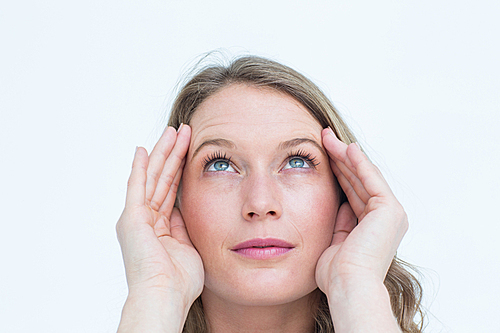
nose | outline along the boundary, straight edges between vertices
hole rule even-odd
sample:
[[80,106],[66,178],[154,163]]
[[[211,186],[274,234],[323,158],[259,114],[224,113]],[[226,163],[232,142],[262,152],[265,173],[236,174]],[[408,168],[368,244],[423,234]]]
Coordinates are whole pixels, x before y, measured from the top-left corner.
[[281,196],[280,188],[276,181],[273,177],[264,175],[258,175],[254,174],[247,179],[243,187],[244,193],[244,203],[242,209],[242,214],[245,220],[250,221],[261,221],[270,219],[274,220],[280,218],[282,213]]

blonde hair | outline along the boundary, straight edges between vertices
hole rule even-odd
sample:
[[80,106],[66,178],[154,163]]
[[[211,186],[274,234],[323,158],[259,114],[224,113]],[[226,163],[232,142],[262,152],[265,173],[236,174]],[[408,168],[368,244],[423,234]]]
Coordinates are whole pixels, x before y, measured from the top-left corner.
[[[325,128],[330,126],[340,140],[347,144],[357,141],[354,136],[333,105],[318,87],[307,78],[289,67],[268,59],[254,56],[245,56],[237,58],[226,65],[213,65],[205,66],[195,72],[184,85],[175,99],[170,116],[168,125],[178,128],[181,123],[189,124],[191,119],[197,108],[203,101],[223,88],[233,84],[248,84],[260,87],[268,87],[289,95],[304,105],[315,119]],[[388,271],[384,283],[389,293],[393,312],[403,332],[417,333],[422,331],[423,321],[423,312],[421,306],[421,300],[422,288],[417,279],[410,273],[410,269],[415,270],[412,266],[395,257]],[[182,332],[189,333],[207,332],[208,328],[205,319],[200,296],[192,305]],[[315,310],[316,332],[329,333],[334,332],[333,325],[326,297],[322,292],[319,304]]]

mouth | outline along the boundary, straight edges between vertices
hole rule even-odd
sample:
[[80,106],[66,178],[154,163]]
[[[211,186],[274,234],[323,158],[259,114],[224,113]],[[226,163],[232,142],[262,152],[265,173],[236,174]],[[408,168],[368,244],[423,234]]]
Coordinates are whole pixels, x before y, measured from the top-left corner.
[[256,238],[241,243],[232,248],[231,251],[246,258],[258,260],[262,260],[274,258],[285,254],[289,252],[294,249],[293,245],[283,240],[271,238],[262,239]]

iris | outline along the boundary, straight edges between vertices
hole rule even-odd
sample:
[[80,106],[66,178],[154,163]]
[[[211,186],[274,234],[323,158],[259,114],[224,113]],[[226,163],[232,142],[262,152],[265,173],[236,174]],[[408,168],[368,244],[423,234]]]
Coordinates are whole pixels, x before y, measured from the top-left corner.
[[224,171],[228,169],[229,167],[229,163],[225,161],[218,161],[214,163],[213,166],[216,171]]
[[289,162],[289,166],[290,164],[291,168],[303,168],[305,163],[303,159],[299,158],[292,158]]

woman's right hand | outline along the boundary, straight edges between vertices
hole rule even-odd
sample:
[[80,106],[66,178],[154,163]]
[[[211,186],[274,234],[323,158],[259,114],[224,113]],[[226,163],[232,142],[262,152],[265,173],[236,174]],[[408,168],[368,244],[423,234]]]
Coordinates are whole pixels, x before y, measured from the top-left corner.
[[137,147],[128,184],[125,208],[116,226],[118,237],[121,247],[125,265],[129,295],[158,295],[168,297],[175,295],[175,299],[181,299],[188,308],[201,293],[204,283],[204,271],[201,258],[189,239],[181,213],[174,205],[187,151],[190,143],[191,129],[186,125],[182,125],[178,134],[173,127],[168,127],[164,132],[148,158],[145,148]]

